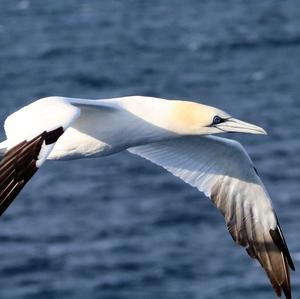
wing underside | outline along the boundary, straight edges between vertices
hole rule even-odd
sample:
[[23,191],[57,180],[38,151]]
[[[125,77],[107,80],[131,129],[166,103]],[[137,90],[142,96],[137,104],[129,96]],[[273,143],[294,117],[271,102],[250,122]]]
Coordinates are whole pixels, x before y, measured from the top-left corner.
[[174,175],[203,192],[210,198],[223,215],[229,231],[234,241],[238,244],[245,247],[250,256],[257,259],[265,270],[277,295],[280,296],[282,289],[288,299],[292,298],[291,293],[289,267],[294,270],[294,266],[268,194],[259,177],[248,155],[239,143],[228,139],[212,136],[196,137],[192,136],[130,148],[129,151],[163,167]]

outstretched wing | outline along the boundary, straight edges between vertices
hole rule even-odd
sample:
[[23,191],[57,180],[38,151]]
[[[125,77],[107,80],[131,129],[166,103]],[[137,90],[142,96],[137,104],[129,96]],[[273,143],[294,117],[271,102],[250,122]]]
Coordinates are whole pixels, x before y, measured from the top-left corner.
[[80,114],[80,110],[61,99],[49,98],[35,102],[21,109],[9,116],[5,122],[5,131],[7,136],[7,140],[1,143],[4,156],[0,163],[0,215],[2,215],[24,186],[41,166],[47,158],[59,138],[70,125]]
[[290,278],[288,264],[294,271],[294,266],[268,194],[256,171],[250,158],[242,146],[236,141],[214,136],[196,137],[190,136],[131,148],[127,151],[145,158],[163,167],[174,175],[203,192],[211,199],[224,216],[229,232],[236,243],[245,247],[250,256],[257,259],[265,270],[277,295],[281,296],[282,289],[287,298],[291,298]]

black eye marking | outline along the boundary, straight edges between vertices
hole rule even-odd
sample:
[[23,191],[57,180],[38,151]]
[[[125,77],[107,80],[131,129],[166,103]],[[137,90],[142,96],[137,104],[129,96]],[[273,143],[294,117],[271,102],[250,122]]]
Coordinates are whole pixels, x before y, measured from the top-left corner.
[[216,125],[221,123],[224,122],[224,118],[223,120],[222,118],[218,116],[214,116],[213,121],[213,125]]

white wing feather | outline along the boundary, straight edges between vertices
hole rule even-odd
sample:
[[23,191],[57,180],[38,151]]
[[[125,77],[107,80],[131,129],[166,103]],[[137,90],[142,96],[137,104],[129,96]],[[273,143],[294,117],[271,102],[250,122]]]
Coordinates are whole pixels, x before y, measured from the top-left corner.
[[34,137],[44,131],[51,131],[61,126],[65,131],[75,119],[79,117],[80,113],[80,109],[68,103],[64,98],[56,97],[48,97],[34,102],[24,107],[7,117],[4,125],[5,131],[8,141],[10,147],[25,139],[29,139]]

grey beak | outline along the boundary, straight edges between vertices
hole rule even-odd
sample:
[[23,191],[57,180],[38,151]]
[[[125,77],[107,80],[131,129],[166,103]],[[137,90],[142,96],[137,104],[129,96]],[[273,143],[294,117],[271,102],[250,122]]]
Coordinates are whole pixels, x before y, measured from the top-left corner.
[[233,118],[230,118],[225,121],[215,126],[216,127],[225,132],[237,132],[255,134],[262,134],[267,135],[267,132],[262,128],[258,126]]

